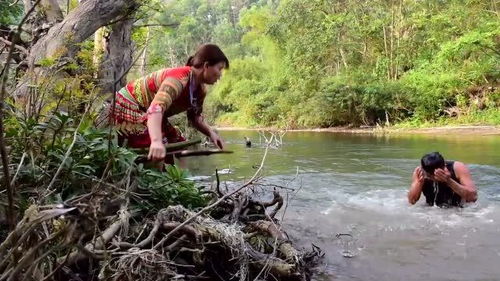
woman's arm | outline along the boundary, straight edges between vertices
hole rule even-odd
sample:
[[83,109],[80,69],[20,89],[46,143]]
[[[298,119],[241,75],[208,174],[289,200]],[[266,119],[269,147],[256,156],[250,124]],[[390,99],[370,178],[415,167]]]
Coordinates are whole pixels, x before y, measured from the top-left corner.
[[166,154],[166,150],[163,144],[162,139],[162,131],[161,127],[162,121],[162,111],[158,112],[148,113],[147,125],[148,131],[150,137],[151,143],[148,156],[148,159],[154,161],[160,161],[164,159]]
[[214,144],[215,144],[221,149],[225,148],[224,147],[224,143],[223,141],[218,134],[213,131],[210,126],[206,123],[202,115],[194,115],[188,114],[188,117],[192,124],[194,128],[195,128],[202,133],[210,138]]
[[163,114],[181,94],[183,87],[182,83],[174,78],[167,78],[161,84],[150,106],[147,111],[148,118],[147,123],[148,132],[150,137],[151,143],[148,156],[148,159],[155,161],[160,161],[164,159],[166,154],[166,150],[162,141],[163,136],[162,125]]

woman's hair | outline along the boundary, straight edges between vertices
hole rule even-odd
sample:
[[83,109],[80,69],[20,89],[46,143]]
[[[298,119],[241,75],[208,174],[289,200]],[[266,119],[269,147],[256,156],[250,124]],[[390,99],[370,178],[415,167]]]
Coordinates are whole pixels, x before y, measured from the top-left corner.
[[205,62],[210,66],[212,66],[220,62],[225,62],[225,68],[229,68],[229,62],[227,58],[220,48],[216,45],[212,44],[205,44],[200,46],[194,55],[189,57],[186,65],[198,68],[202,67]]
[[433,174],[435,169],[442,168],[444,168],[445,164],[445,161],[442,155],[438,152],[433,152],[425,155],[421,158],[421,165],[424,170],[429,174]]

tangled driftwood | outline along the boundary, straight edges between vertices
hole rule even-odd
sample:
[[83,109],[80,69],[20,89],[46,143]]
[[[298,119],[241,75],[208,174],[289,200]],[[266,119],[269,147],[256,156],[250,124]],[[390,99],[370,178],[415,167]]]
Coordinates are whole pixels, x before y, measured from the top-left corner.
[[265,202],[256,197],[251,189],[257,182],[266,155],[253,178],[231,190],[221,191],[219,177],[211,190],[206,190],[206,196],[211,197],[211,203],[195,212],[179,205],[169,206],[154,213],[139,211],[131,202],[131,197],[138,195],[137,185],[130,175],[123,182],[123,189],[110,184],[100,184],[89,193],[82,194],[62,204],[41,206],[33,205],[25,211],[23,219],[0,245],[0,281],[35,280],[114,280],[118,281],[137,280],[309,280],[311,267],[320,256],[318,248],[306,253],[295,248],[275,217],[284,205],[284,199],[275,188],[272,200]]
[[[84,208],[61,206],[32,206],[27,210],[23,219],[0,246],[0,280],[206,280],[308,280],[313,257],[319,252],[306,254],[296,250],[280,226],[271,216],[277,212],[277,208],[266,214],[266,207],[280,206],[281,196],[275,191],[273,202],[263,203],[247,198],[241,193],[233,197],[226,197],[225,207],[212,209],[221,218],[217,220],[210,216],[201,216],[181,206],[171,206],[158,212],[154,220],[144,220],[136,214],[123,208],[113,217],[95,221]],[[249,216],[258,213],[262,216]],[[189,220],[188,224],[180,225]]]

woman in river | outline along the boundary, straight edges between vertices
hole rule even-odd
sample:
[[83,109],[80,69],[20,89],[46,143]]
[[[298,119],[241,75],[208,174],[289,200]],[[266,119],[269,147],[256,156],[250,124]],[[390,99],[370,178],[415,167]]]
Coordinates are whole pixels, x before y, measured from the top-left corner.
[[[165,143],[181,142],[185,140],[178,130],[169,123],[168,117],[187,111],[187,117],[193,127],[208,137],[218,148],[223,149],[224,143],[220,137],[204,120],[202,114],[203,104],[206,94],[205,84],[214,84],[221,76],[222,70],[229,67],[229,60],[218,46],[211,44],[206,44],[199,47],[195,54],[188,59],[186,66],[174,68],[168,68],[160,70],[131,82],[117,92],[114,107],[110,105],[104,118],[111,121],[113,126],[118,130],[121,144],[126,140],[128,146],[136,148],[149,147],[148,159],[152,161],[162,161],[166,155]],[[168,162],[172,163],[174,158],[170,158]]]

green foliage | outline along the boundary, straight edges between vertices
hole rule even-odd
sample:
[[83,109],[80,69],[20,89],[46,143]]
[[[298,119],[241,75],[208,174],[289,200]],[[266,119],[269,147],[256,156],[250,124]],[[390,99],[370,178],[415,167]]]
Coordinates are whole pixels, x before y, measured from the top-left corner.
[[333,77],[324,79],[319,90],[320,94],[316,95],[312,98],[311,109],[320,108],[326,109],[319,112],[312,121],[312,125],[329,126],[343,125],[347,124],[359,126],[360,125],[371,125],[376,123],[383,124],[389,120],[399,120],[406,117],[407,112],[403,110],[402,106],[406,103],[405,96],[406,91],[400,83],[392,82],[381,82],[362,75],[358,76],[353,76],[346,77]]
[[205,205],[206,201],[201,195],[199,190],[194,186],[194,182],[186,179],[188,175],[187,171],[179,169],[177,166],[169,165],[166,168],[166,172],[162,172],[155,170],[150,170],[144,169],[140,171],[138,180],[140,188],[144,190],[148,195],[146,198],[139,201],[139,207],[144,209],[157,211],[160,209],[170,205],[182,204],[186,207],[191,208],[201,207]]
[[457,117],[452,119],[443,117],[432,121],[427,121],[420,119],[412,118],[414,119],[408,119],[400,123],[396,124],[395,128],[421,128],[441,126],[447,126],[470,125],[500,125],[500,111],[499,107],[478,111],[474,111],[466,115],[461,115]]
[[21,19],[23,8],[22,4],[18,4],[12,5],[13,1],[7,0],[0,0],[0,26],[3,25],[13,25],[18,23]]
[[39,62],[40,66],[45,67],[51,67],[55,65],[57,61],[55,58],[46,57],[46,58],[41,59]]
[[[460,111],[460,118],[478,111],[492,109],[498,106],[493,94],[486,91],[474,94],[469,92],[475,88],[491,88],[498,93],[500,64],[499,22],[490,5],[483,1],[406,1],[394,2],[380,1],[360,2],[350,1],[344,2],[284,0],[277,6],[269,5],[252,7],[242,13],[239,24],[245,31],[240,43],[249,51],[235,62],[212,92],[208,100],[219,123],[229,125],[303,127],[350,125],[372,125],[417,120],[424,121],[449,120],[450,111]],[[473,109],[473,102],[481,105]]]
[[[498,92],[500,72],[500,26],[495,6],[489,1],[465,0],[436,1],[432,0],[414,1],[350,1],[290,0],[276,1],[182,0],[156,3],[157,11],[148,10],[144,23],[163,23],[171,26],[150,28],[150,42],[147,53],[149,70],[182,65],[200,44],[210,42],[220,45],[229,57],[232,67],[225,72],[221,81],[211,90],[206,102],[205,111],[210,119],[224,125],[248,126],[317,127],[347,125],[378,125],[416,120],[411,122],[434,122],[459,117],[448,112],[459,110],[461,118],[494,108],[498,105],[491,90],[471,94],[471,88],[493,88],[493,92]],[[140,47],[147,37],[146,28],[136,28],[134,39]]]
[[[244,30],[238,24],[240,12],[246,8],[245,3],[225,0],[215,1],[193,0],[182,0],[178,1],[160,2],[144,6],[142,23],[154,25],[149,30],[150,41],[147,48],[148,66],[148,71],[154,71],[161,68],[184,65],[188,58],[200,44],[211,42],[221,45],[230,58],[241,55],[245,52],[239,43]],[[146,42],[146,28],[135,28],[134,39],[140,46]],[[246,4],[251,5],[258,1],[246,1]],[[152,5],[156,9],[150,9]]]
[[[98,185],[109,186],[120,186],[137,181],[139,186],[143,191],[140,196],[132,198],[139,208],[145,210],[157,210],[173,204],[179,204],[193,208],[205,205],[205,199],[192,181],[186,180],[187,173],[174,166],[168,166],[166,172],[153,171],[134,164],[137,154],[117,145],[117,135],[112,134],[110,139],[110,130],[101,130],[93,128],[92,121],[85,119],[81,122],[64,112],[57,112],[38,121],[32,118],[24,119],[13,115],[5,121],[6,140],[11,144],[10,159],[15,163],[20,163],[21,158],[25,158],[16,179],[19,190],[23,190],[19,200],[24,201],[33,196],[33,191],[46,189],[58,169],[62,168],[53,185],[53,195],[45,200],[52,202],[64,201],[89,192]],[[67,155],[75,135],[76,139],[71,149],[71,153]]]

